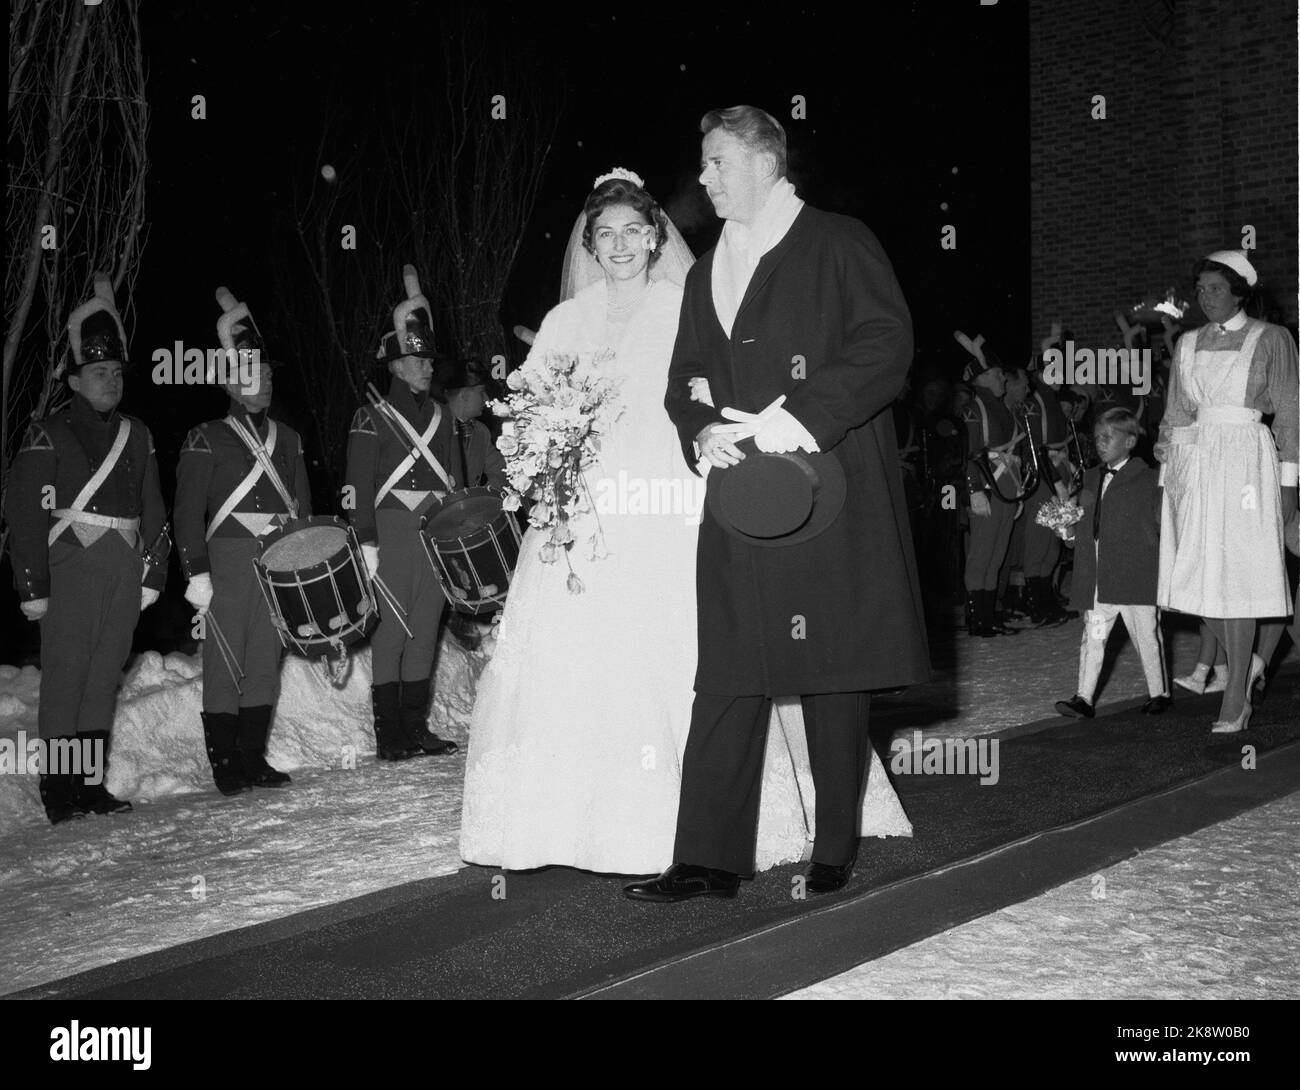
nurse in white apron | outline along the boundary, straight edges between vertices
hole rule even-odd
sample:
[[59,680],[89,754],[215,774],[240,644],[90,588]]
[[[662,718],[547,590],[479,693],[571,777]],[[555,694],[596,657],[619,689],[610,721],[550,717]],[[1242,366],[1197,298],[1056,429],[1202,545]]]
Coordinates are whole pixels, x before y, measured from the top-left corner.
[[[1251,713],[1250,691],[1263,674],[1265,662],[1252,652],[1260,619],[1290,617],[1292,602],[1285,571],[1283,527],[1297,503],[1297,447],[1300,418],[1296,345],[1286,329],[1247,316],[1244,309],[1259,278],[1243,251],[1218,251],[1196,263],[1197,299],[1209,322],[1179,339],[1157,451],[1164,491],[1158,597],[1159,606],[1203,617],[1227,651],[1229,675],[1214,733],[1231,733],[1246,729]],[[1261,421],[1272,415],[1271,429]]]

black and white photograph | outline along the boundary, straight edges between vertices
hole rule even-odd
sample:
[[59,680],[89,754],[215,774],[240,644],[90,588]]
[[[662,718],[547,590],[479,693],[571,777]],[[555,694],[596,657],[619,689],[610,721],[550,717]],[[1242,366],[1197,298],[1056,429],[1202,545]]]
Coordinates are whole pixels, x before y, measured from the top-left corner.
[[[578,3],[10,0],[0,547],[0,997],[31,1001],[25,1062],[161,1071],[209,1038],[172,1000],[321,999],[324,1033],[442,1034],[395,999],[1066,1000],[1076,1024],[1051,1030],[1086,1070],[1255,1063],[1282,1052],[1273,1001],[1300,999],[1300,397],[1297,372],[1297,8],[1293,0],[925,0],[875,5]],[[952,1041],[974,1047],[1007,1016],[981,1004]],[[912,1024],[907,1006],[873,1007],[869,1032]],[[296,1070],[270,1030],[267,1073]]]

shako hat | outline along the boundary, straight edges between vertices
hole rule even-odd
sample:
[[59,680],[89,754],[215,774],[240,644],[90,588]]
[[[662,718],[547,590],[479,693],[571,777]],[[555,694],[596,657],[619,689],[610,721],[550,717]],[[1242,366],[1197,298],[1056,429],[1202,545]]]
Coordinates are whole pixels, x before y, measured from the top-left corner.
[[[250,358],[266,363],[271,363],[266,351],[265,343],[246,303],[239,302],[228,288],[221,286],[216,289],[215,297],[223,312],[217,321],[217,331],[220,344],[232,365],[244,358]],[[207,382],[215,382],[216,378],[210,366]]]
[[954,332],[954,338],[970,355],[962,374],[962,380],[968,382],[985,372],[994,369],[1003,369],[1004,365],[995,352],[985,345],[984,334],[978,334],[973,340],[959,330]]
[[[94,287],[91,298],[74,309],[69,316],[67,324],[72,358],[71,366],[79,369],[85,365],[102,362],[119,362],[125,367],[128,361],[124,328],[116,307],[111,280],[106,273],[96,272],[93,277]],[[63,364],[56,373],[62,373]]]
[[723,469],[710,468],[706,498],[711,514],[729,534],[754,546],[780,547],[804,543],[824,531],[842,511],[846,495],[846,479],[838,458],[830,453],[778,453],[758,451],[752,436],[735,444],[747,455],[740,463]]
[[432,326],[430,305],[421,290],[415,265],[407,264],[403,266],[403,279],[408,297],[393,309],[393,329],[383,334],[376,357],[385,362],[408,356],[436,359],[435,343]]

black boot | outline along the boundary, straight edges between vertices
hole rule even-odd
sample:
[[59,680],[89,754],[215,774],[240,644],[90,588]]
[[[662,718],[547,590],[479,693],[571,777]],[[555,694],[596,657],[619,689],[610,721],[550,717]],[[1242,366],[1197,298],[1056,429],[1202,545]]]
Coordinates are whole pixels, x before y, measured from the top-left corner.
[[70,773],[59,773],[55,774],[41,773],[39,787],[40,797],[48,818],[53,825],[70,819],[84,817],[86,812],[79,804],[76,777]]
[[1024,620],[1028,615],[1025,606],[1025,585],[1009,583],[1003,597],[1003,617],[1007,620]]
[[223,795],[231,796],[250,789],[252,785],[245,774],[238,750],[239,716],[234,713],[205,713],[201,714],[207,751],[213,772],[215,785]]
[[969,636],[984,636],[992,634],[985,630],[986,625],[981,608],[981,591],[968,591],[966,597],[966,629]]
[[427,729],[427,721],[431,679],[427,678],[418,681],[401,683],[400,710],[399,714],[402,736],[426,755],[449,755],[458,751],[458,744],[450,740],[445,740]]
[[1027,591],[1030,596],[1030,619],[1038,627],[1059,625],[1070,619],[1070,615],[1062,608],[1056,597],[1049,577],[1033,577],[1026,580]]
[[85,781],[84,768],[82,775],[74,777],[77,787],[77,801],[84,811],[99,814],[107,814],[129,812],[134,809],[129,801],[119,799],[109,793],[103,783],[107,773],[110,735],[108,731],[84,732],[78,735],[79,740],[88,740],[98,748],[100,756],[100,781],[92,785]]
[[421,748],[416,744],[407,740],[402,733],[400,718],[400,682],[392,682],[379,685],[372,685],[372,704],[376,745],[376,754],[379,760],[390,761],[406,760],[422,754]]
[[266,762],[265,753],[273,710],[272,706],[240,707],[237,744],[241,765],[246,779],[254,786],[281,787],[291,782],[288,774],[275,769]]
[[990,636],[1017,635],[1019,630],[1005,625],[1002,621],[996,606],[997,590],[985,590],[980,592],[980,598],[985,630],[984,634]]

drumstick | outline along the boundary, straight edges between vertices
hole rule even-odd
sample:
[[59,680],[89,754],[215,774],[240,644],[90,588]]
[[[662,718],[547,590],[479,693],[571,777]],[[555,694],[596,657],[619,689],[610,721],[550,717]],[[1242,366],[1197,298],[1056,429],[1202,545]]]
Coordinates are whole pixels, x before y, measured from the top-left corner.
[[207,621],[211,626],[218,650],[235,686],[238,693],[242,696],[242,689],[241,680],[247,675],[239,668],[231,647],[214,615],[209,611],[207,615]]
[[392,610],[395,617],[401,625],[409,638],[413,639],[413,634],[406,623],[405,612],[398,603],[396,598],[383,580],[377,575],[371,575],[371,581],[380,592]]

